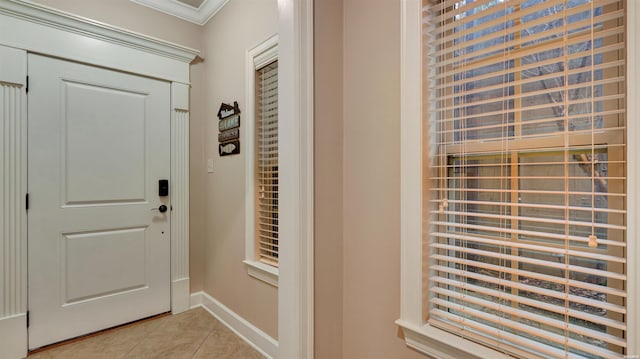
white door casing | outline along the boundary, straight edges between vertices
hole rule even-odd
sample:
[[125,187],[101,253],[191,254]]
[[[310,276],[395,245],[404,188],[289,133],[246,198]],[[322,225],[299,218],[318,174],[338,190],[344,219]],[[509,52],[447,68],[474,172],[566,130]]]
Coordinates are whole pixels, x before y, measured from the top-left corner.
[[2,357],[13,358],[21,356],[27,343],[26,312],[27,308],[26,247],[27,219],[25,206],[27,141],[26,74],[27,56],[26,51],[0,46],[0,345]]
[[[0,307],[4,308],[0,313],[0,346],[3,358],[9,359],[25,357],[27,353],[27,286],[26,249],[27,241],[25,201],[27,172],[26,143],[26,53],[31,52],[165,80],[171,82],[171,102],[167,109],[171,114],[171,152],[172,166],[170,195],[173,208],[171,215],[171,309],[174,314],[188,309],[189,298],[188,175],[189,81],[189,64],[200,52],[195,50],[112,26],[65,13],[33,3],[17,0],[0,0],[0,72],[0,83],[8,82],[19,96],[1,98],[2,105],[17,108],[24,106],[24,111],[13,112],[2,120],[7,125],[7,118],[18,127],[4,127],[17,132],[0,136],[0,145],[6,160],[15,163],[16,171],[9,167],[0,167],[0,176],[3,180],[4,193],[15,200],[2,204],[11,208],[11,214],[4,217],[0,234],[0,241],[4,246],[4,271],[0,277],[0,288],[6,288],[0,295]],[[17,69],[5,66],[11,53],[13,64],[20,64]],[[9,73],[9,80],[4,76]],[[176,127],[181,130],[173,132]]]
[[278,30],[279,86],[278,92],[279,112],[279,170],[281,191],[279,201],[281,217],[279,223],[281,243],[279,256],[278,301],[278,358],[313,358],[314,352],[314,250],[314,168],[313,67],[313,0],[278,0],[279,26]]
[[170,94],[170,83],[32,54],[28,58],[28,70],[30,78],[28,109],[29,177],[28,185],[30,198],[29,221],[29,308],[30,314],[29,345],[31,349],[170,310],[170,213],[158,211],[159,206],[170,207],[169,196],[158,196],[158,180],[170,178],[170,113],[168,109]]

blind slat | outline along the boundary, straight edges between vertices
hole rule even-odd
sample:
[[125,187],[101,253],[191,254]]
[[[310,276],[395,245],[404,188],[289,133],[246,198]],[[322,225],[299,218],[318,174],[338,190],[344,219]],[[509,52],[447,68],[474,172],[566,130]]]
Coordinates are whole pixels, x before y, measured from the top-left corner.
[[[458,74],[475,69],[482,69],[494,64],[497,61],[501,61],[504,57],[503,53],[493,58],[489,58],[477,61],[465,67],[461,66],[448,68],[432,78],[431,80],[436,83]],[[554,58],[552,63],[565,62],[582,58],[589,55],[592,56],[618,52],[625,49],[625,44],[621,42],[601,47],[596,50],[592,51],[575,53],[564,57],[562,59]],[[540,49],[534,48],[535,49],[520,50],[518,54],[520,57],[524,57],[534,55],[538,53]],[[620,61],[617,58],[616,61]]]
[[[554,224],[576,226],[578,227],[583,226],[601,228],[620,230],[626,230],[626,226],[607,223],[589,222],[541,217],[520,216],[516,216],[505,214],[497,214],[478,212],[479,211],[474,212],[452,211],[448,210],[441,213],[432,212],[433,215],[451,215],[463,217],[471,217],[486,218],[506,220],[515,220],[529,222],[549,224]],[[619,245],[623,245],[625,243],[609,241],[609,243],[616,243]]]
[[[578,349],[607,357],[617,357],[616,353],[599,347],[595,345],[591,345],[574,339],[567,339],[563,336],[549,332],[541,331],[530,328],[523,324],[476,310],[464,306],[456,305],[446,301],[438,300],[438,304],[453,310],[459,310],[478,317],[490,322],[497,326],[509,328],[516,332],[525,333],[530,337],[536,337],[562,345],[566,344],[573,348]],[[536,353],[541,351],[540,343],[536,346],[527,346]],[[438,315],[445,311],[439,311],[432,314]],[[564,358],[557,353],[553,356],[560,358]],[[466,320],[460,324],[468,325]],[[501,331],[501,335],[504,336],[505,331]],[[477,330],[481,326],[476,326]],[[489,326],[483,327],[488,328]]]
[[[459,204],[481,205],[485,205],[503,207],[516,207],[530,209],[566,210],[573,211],[585,211],[597,213],[620,214],[626,214],[626,210],[621,210],[609,208],[600,208],[586,207],[570,206],[547,204],[523,203],[518,203],[499,201],[494,202],[477,200],[448,200],[448,203]],[[441,190],[446,192],[446,187]],[[571,238],[570,236],[566,238]]]
[[[594,269],[582,266],[564,264],[566,263],[555,262],[543,259],[539,259],[490,251],[456,245],[452,245],[437,243],[432,243],[431,246],[434,249],[441,249],[450,251],[477,255],[486,257],[486,260],[490,258],[508,260],[517,263],[527,263],[542,267],[540,268],[566,270],[572,272],[599,277],[626,281],[626,275],[609,271]],[[446,237],[441,233],[433,233],[434,236],[440,238],[458,237],[459,239],[468,238],[468,236],[463,236],[447,233]],[[474,237],[476,241],[481,242],[478,237]]]
[[430,277],[433,282],[438,283],[463,290],[467,290],[492,296],[501,297],[508,301],[551,312],[562,315],[567,315],[576,318],[585,320],[594,323],[622,330],[626,330],[626,323],[587,313],[583,311],[567,308],[559,307],[553,304],[547,302],[530,299],[523,296],[519,296],[504,292],[497,296],[495,290],[475,285],[461,283],[457,281],[448,279],[441,277]]
[[[556,107],[561,105],[566,106],[576,105],[582,103],[586,100],[601,100],[601,96],[594,96],[584,97],[574,100],[564,100],[557,102],[552,102],[555,98],[550,94],[556,94],[560,96],[564,96],[565,91],[571,91],[581,89],[586,89],[591,90],[594,86],[599,86],[615,84],[624,84],[625,78],[618,76],[591,82],[583,82],[568,86],[563,87],[547,88],[535,91],[522,92],[517,94],[492,98],[482,100],[483,96],[477,96],[481,99],[468,101],[464,98],[470,98],[471,95],[481,95],[484,93],[491,94],[491,91],[505,89],[506,87],[517,86],[517,84],[503,83],[462,93],[453,98],[459,100],[460,103],[453,105],[439,108],[439,112],[464,109],[483,105],[501,103],[509,103],[513,100],[524,100],[538,97],[542,95],[549,95],[548,101]],[[537,79],[534,81],[522,82],[522,86],[541,81]],[[556,76],[550,77],[550,79],[557,79],[559,74],[555,74]],[[527,106],[522,106],[522,109],[527,109]]]
[[605,302],[583,297],[576,295],[552,290],[541,287],[524,284],[517,281],[484,275],[467,270],[463,270],[442,266],[436,265],[431,268],[437,272],[442,272],[461,277],[472,278],[483,282],[497,285],[506,290],[517,290],[537,294],[546,299],[553,298],[565,300],[574,303],[578,303],[601,309],[613,311],[622,314],[626,314],[626,308],[623,306],[616,305]]
[[[442,238],[453,238],[468,242],[490,244],[502,247],[525,249],[542,252],[542,253],[561,254],[576,257],[583,257],[619,263],[627,263],[624,257],[611,256],[576,250],[554,248],[554,247],[529,244],[516,241],[509,242],[504,240],[498,240],[469,235],[465,232],[459,232],[460,234],[453,232],[442,233],[434,231],[433,235]],[[466,224],[462,224],[447,222],[437,222],[433,225],[438,225],[457,228],[483,230],[491,232],[510,234],[525,234],[547,238],[552,238],[561,239],[565,235],[556,235],[551,233],[517,230],[509,228],[500,228],[493,226],[485,226]],[[619,279],[623,279],[626,277],[620,276]],[[610,274],[609,271],[604,273]],[[433,244],[437,246],[440,244]]]
[[[478,261],[474,261],[472,266],[501,273],[504,273],[520,277],[531,278],[551,283],[565,285],[576,288],[580,288],[595,292],[600,292],[621,298],[626,298],[627,296],[625,291],[609,287],[571,279],[567,281],[566,278],[540,273],[482,262]],[[465,265],[469,264],[467,259],[436,254],[434,254],[430,257],[436,262],[441,261]]]
[[626,342],[618,337],[573,324],[568,325],[563,321],[534,314],[527,311],[523,311],[511,307],[507,305],[503,305],[480,298],[472,296],[466,296],[458,292],[437,287],[433,289],[436,293],[444,296],[454,298],[460,301],[464,301],[497,311],[509,314],[516,317],[528,319],[535,322],[552,326],[559,329],[568,329],[570,332],[587,336],[594,339],[601,339],[612,344],[626,347]]

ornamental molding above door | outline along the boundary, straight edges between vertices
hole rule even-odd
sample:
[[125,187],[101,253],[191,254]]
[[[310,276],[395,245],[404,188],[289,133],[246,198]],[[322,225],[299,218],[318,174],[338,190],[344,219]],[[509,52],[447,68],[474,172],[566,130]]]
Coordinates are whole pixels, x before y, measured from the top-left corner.
[[103,67],[144,75],[175,82],[189,83],[189,64],[201,53],[197,50],[103,23],[67,13],[48,7],[20,0],[0,0],[0,45],[12,47]]

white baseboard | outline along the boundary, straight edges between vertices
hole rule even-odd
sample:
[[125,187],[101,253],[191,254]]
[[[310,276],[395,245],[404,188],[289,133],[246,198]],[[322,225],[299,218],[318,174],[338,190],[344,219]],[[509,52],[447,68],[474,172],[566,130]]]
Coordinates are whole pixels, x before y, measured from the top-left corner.
[[27,357],[27,336],[26,313],[24,313],[4,318],[0,318],[0,339],[1,357],[4,359],[19,359]]
[[171,308],[172,314],[178,314],[187,310],[190,308],[190,278],[180,278],[182,279],[173,280],[171,284]]
[[278,347],[278,342],[267,334],[240,316],[206,293],[202,292],[191,293],[191,308],[202,307],[210,313],[217,319],[267,358],[271,359],[277,357]]

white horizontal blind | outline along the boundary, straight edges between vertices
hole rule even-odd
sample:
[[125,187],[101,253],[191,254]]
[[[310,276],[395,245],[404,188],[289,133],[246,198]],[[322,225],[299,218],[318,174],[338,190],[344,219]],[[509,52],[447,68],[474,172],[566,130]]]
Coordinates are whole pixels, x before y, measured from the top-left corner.
[[257,188],[256,211],[256,241],[258,260],[273,266],[278,266],[278,254],[279,242],[278,219],[279,213],[278,204],[278,65],[277,60],[256,71],[257,106],[256,127],[256,184]]
[[561,358],[572,357],[619,358],[626,354],[626,242],[625,45],[624,0],[424,0],[425,107],[429,158],[425,173],[431,173],[427,203],[430,230],[425,238],[429,266],[423,275],[428,294],[426,317],[428,323],[517,356]]

